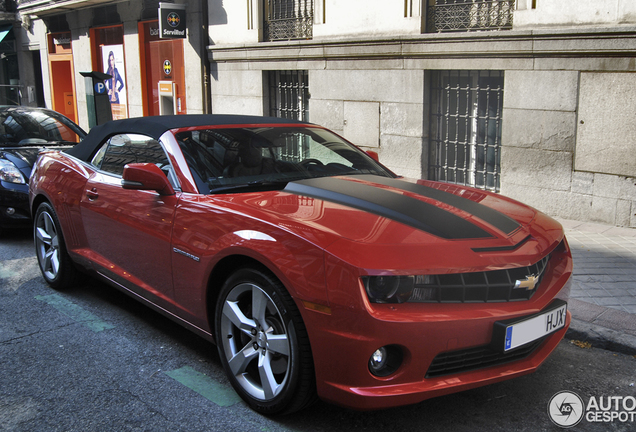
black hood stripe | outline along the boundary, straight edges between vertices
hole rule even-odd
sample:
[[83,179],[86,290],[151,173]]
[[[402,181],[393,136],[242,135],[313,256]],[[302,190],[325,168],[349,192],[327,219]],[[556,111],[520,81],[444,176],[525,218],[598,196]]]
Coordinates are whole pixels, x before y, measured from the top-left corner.
[[513,219],[498,211],[477,202],[471,200],[448,192],[423,185],[386,177],[374,176],[370,181],[394,188],[408,191],[447,204],[471,214],[481,219],[508,235],[519,229],[521,225]]
[[[380,188],[353,181],[330,177],[323,177],[314,179],[302,180],[288,183],[284,190],[287,192],[332,202],[361,210],[396,221],[446,239],[462,239],[489,238],[494,237],[481,228],[454,214],[436,206],[411,197]],[[373,181],[378,180],[377,176],[369,176]]]

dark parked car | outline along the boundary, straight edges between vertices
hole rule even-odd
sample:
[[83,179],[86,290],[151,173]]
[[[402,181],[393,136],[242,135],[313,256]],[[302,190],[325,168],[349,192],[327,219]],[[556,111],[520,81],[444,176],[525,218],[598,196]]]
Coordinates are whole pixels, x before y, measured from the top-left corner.
[[28,183],[32,169],[39,151],[43,148],[67,148],[77,143],[85,137],[86,133],[77,125],[61,114],[47,109],[16,106],[10,107],[0,107],[0,229],[17,225],[30,225],[31,218],[28,202]]

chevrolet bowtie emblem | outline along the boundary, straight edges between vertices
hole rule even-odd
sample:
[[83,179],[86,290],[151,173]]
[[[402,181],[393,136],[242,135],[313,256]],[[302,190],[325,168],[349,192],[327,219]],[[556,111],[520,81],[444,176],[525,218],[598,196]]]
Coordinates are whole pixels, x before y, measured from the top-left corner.
[[533,290],[538,282],[538,276],[533,275],[529,275],[524,279],[520,280],[516,280],[514,288],[516,289],[520,289]]

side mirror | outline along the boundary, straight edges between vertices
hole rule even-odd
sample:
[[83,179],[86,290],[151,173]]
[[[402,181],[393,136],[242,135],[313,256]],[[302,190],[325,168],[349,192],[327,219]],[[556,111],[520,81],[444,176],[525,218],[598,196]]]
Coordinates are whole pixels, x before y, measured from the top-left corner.
[[370,150],[366,150],[366,152],[371,158],[377,162],[379,162],[379,156],[377,152]]
[[122,177],[122,186],[124,189],[143,190],[152,190],[156,191],[161,195],[174,195],[175,193],[166,175],[155,165],[151,163],[133,163],[125,165]]

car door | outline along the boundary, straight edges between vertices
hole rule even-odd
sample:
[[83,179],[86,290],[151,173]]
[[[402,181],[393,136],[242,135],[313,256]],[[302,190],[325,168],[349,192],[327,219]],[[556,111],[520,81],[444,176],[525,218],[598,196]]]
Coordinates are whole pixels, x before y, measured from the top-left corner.
[[167,174],[176,190],[178,189],[168,158],[160,143],[148,136],[136,134],[121,134],[111,137],[101,148],[90,163],[97,169],[87,181],[81,202],[81,213],[91,254],[101,273],[123,286],[169,309],[174,299],[171,272],[171,240],[173,220],[179,192],[175,195],[163,196],[154,191],[124,189],[121,184],[124,166],[129,163],[154,163]]

